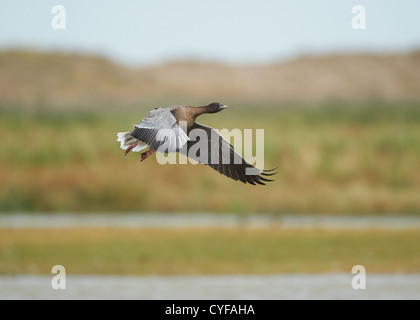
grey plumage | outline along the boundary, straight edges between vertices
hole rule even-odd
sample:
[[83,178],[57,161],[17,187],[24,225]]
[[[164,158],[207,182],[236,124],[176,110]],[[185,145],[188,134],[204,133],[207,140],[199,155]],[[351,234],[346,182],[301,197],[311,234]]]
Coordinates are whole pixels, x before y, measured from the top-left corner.
[[[189,133],[190,141],[188,141],[185,147],[179,150],[179,152],[201,163],[209,166],[220,173],[234,180],[244,182],[242,183],[259,184],[264,185],[268,181],[273,181],[265,177],[273,175],[273,173],[267,173],[273,170],[266,170],[258,169],[251,165],[236,152],[231,144],[224,139],[215,129],[195,122]],[[194,147],[198,144],[200,144],[200,140],[190,137],[194,130],[203,130],[208,138],[207,141],[203,142],[207,144],[204,148],[202,144],[199,149]],[[200,153],[201,151],[208,152],[204,154]]]
[[159,108],[151,111],[141,120],[139,124],[135,125],[133,130],[130,133],[131,136],[147,144],[154,150],[167,153],[170,152],[177,152],[189,140],[186,133],[176,122],[176,120],[171,111],[175,106],[167,108]]

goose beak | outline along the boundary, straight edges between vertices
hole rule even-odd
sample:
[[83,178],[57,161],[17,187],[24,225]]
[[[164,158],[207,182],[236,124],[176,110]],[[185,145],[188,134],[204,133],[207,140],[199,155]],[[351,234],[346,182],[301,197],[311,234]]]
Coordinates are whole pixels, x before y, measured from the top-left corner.
[[227,108],[229,106],[225,105],[221,105],[220,108],[222,110]]

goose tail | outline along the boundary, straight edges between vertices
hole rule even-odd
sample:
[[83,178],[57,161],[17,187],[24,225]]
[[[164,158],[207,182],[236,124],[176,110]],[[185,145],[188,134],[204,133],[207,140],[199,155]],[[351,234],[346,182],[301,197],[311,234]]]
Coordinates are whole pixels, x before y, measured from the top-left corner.
[[[135,143],[137,139],[131,136],[129,132],[118,132],[117,135],[117,141],[120,142],[120,147],[125,150],[129,147],[134,143]],[[130,151],[138,152],[146,148],[147,146],[148,145],[141,141],[140,140],[136,147],[135,147]]]

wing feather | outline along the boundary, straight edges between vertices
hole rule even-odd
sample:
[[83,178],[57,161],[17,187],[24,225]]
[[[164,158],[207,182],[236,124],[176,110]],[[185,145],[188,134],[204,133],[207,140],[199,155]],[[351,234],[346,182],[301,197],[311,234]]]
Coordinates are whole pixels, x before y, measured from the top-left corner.
[[[217,131],[210,127],[195,123],[189,132],[189,134],[194,130],[204,130],[205,133],[204,137],[207,137],[206,141],[194,140],[190,139],[184,147],[178,151],[192,159],[193,159],[211,167],[220,173],[234,180],[254,185],[257,184],[265,185],[264,182],[273,181],[262,176],[273,176],[276,173],[267,173],[273,170],[265,170],[257,169],[236,152],[231,144],[224,139]],[[188,151],[197,143],[202,143],[201,147],[205,147],[199,149],[201,153],[206,149],[204,144],[207,144],[207,155],[203,157]],[[247,169],[252,169],[251,171],[256,174],[247,174]]]
[[133,130],[130,133],[131,136],[147,144],[152,149],[159,152],[163,152],[167,153],[179,151],[187,142],[189,139],[187,135],[178,125],[174,116],[170,111],[170,108],[160,108],[151,111],[143,118],[139,124],[135,125]]

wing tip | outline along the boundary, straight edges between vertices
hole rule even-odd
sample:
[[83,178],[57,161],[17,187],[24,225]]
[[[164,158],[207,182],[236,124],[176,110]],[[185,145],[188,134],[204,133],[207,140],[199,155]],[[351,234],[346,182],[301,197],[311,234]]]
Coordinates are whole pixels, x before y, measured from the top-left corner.
[[[267,184],[263,182],[272,182],[276,180],[264,178],[267,176],[272,176],[278,173],[279,172],[272,172],[277,169],[279,168],[277,166],[276,168],[270,169],[265,169],[261,170],[257,169],[259,173],[260,174],[251,175],[253,174],[246,175],[246,182],[244,183],[249,183],[253,185],[257,185],[255,183],[262,185],[266,185]],[[253,169],[252,167],[251,171]]]

